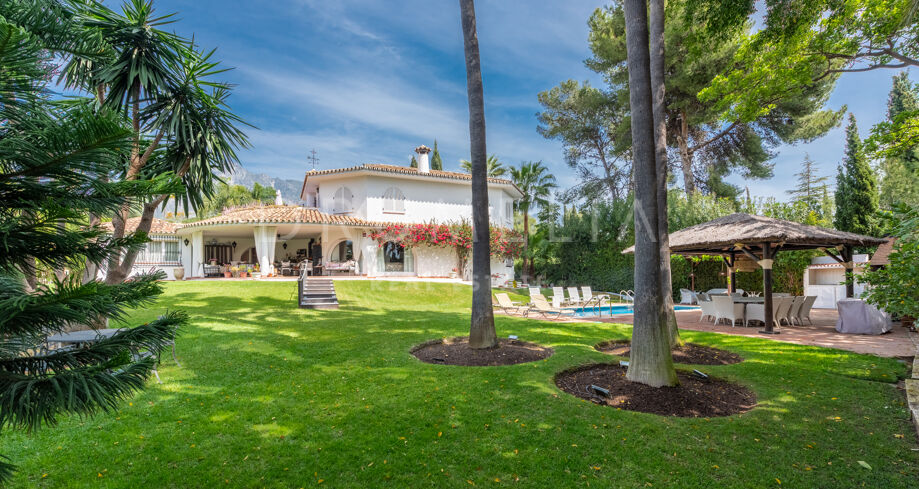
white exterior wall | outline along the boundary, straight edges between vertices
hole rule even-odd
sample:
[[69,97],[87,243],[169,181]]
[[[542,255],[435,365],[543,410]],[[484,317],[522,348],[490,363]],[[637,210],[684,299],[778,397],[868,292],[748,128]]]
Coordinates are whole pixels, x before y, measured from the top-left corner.
[[[453,222],[463,220],[471,220],[471,188],[468,181],[459,181],[417,180],[376,175],[372,176],[346,177],[335,179],[324,179],[319,187],[319,210],[333,215],[333,198],[338,189],[345,185],[353,194],[353,212],[344,214],[376,222],[396,222],[417,223],[434,221],[441,222]],[[508,205],[514,200],[503,188],[492,186],[489,189],[489,205],[491,221],[494,225],[505,227],[513,227],[513,210],[508,215]],[[405,211],[400,213],[384,212],[383,195],[391,187],[399,188],[405,197]]]
[[[819,308],[836,309],[838,301],[846,298],[846,286],[840,284],[845,281],[845,269],[840,265],[832,268],[809,268],[805,270],[803,279],[805,296],[817,296],[813,308]],[[859,297],[865,290],[865,285],[858,281],[858,276],[863,270],[863,266],[856,266],[855,271],[856,280],[853,288],[855,298]],[[829,257],[823,256],[812,258],[812,265],[837,265],[836,261]],[[868,261],[868,255],[854,255],[853,260],[856,264],[866,265]]]

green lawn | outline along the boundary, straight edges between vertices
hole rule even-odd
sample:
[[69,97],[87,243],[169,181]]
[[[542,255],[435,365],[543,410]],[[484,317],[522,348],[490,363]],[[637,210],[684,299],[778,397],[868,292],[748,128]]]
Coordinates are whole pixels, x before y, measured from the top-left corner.
[[413,345],[432,338],[467,333],[470,288],[458,285],[353,281],[336,282],[343,308],[334,312],[295,309],[291,282],[198,282],[170,283],[158,305],[135,315],[136,320],[148,320],[168,308],[186,309],[193,319],[177,342],[181,369],[169,357],[160,370],[164,384],[152,384],[118,412],[85,420],[73,418],[32,435],[4,431],[0,451],[21,466],[14,484],[19,487],[314,487],[451,487],[524,485],[531,487],[850,487],[901,488],[919,486],[919,453],[902,394],[894,387],[906,368],[895,360],[736,336],[683,332],[684,339],[737,352],[747,360],[737,365],[703,368],[706,372],[743,383],[755,391],[760,404],[752,412],[727,418],[697,419],[666,418],[594,405],[562,393],[553,384],[553,375],[569,366],[612,359],[592,349],[598,341],[628,337],[631,328],[606,324],[566,324],[497,317],[498,333],[553,346],[556,354],[543,362],[504,367],[448,367],[420,363],[407,352]]

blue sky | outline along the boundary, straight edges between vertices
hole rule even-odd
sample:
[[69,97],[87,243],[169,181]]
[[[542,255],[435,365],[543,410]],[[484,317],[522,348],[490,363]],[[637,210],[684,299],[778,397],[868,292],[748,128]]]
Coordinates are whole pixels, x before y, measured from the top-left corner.
[[[463,46],[457,0],[381,2],[364,0],[208,1],[156,0],[159,13],[178,12],[180,21],[173,26],[181,35],[193,35],[204,48],[218,47],[217,57],[234,70],[224,76],[237,85],[231,100],[233,110],[260,129],[248,131],[253,147],[240,153],[240,161],[248,170],[298,180],[309,167],[305,157],[315,148],[323,169],[373,162],[407,164],[416,145],[431,145],[436,138],[447,169],[457,169],[459,159],[468,158],[468,127]],[[602,80],[582,65],[588,55],[586,22],[591,12],[603,2],[574,0],[548,2],[498,0],[476,2],[485,94],[488,152],[513,165],[525,160],[543,160],[553,171],[563,187],[575,183],[563,161],[561,143],[546,140],[536,133],[537,93],[570,78],[601,84]],[[747,182],[732,176],[732,183],[750,186],[751,194],[783,199],[806,151],[819,164],[822,173],[833,177],[844,148],[843,128],[838,128],[812,144],[780,147],[773,180]],[[856,114],[862,134],[884,117],[893,70],[843,75],[828,105],[833,109],[845,105]]]

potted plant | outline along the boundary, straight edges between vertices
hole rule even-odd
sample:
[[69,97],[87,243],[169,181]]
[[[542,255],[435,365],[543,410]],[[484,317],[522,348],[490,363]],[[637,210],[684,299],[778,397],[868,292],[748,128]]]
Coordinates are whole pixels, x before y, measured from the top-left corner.
[[451,271],[449,276],[450,276],[451,279],[453,279],[457,278],[458,272],[457,268],[454,267]]
[[226,278],[230,278],[232,277],[232,273],[229,265],[227,264],[225,264],[223,270],[225,279]]
[[239,277],[240,275],[240,267],[234,265],[230,267],[230,271],[233,277]]
[[245,267],[240,268],[239,274],[240,278],[246,278],[248,275],[248,266],[243,266]]
[[252,277],[255,278],[261,278],[261,272],[258,264],[255,264],[251,272]]

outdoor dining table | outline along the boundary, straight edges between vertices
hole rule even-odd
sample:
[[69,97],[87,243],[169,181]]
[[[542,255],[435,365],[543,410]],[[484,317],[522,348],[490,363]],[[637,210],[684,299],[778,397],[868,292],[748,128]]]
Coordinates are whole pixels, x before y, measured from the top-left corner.
[[764,297],[737,297],[733,298],[733,303],[741,303],[745,304],[756,303],[764,303],[765,299]]
[[76,331],[65,333],[51,335],[46,338],[46,343],[75,344],[93,343],[101,339],[109,338],[122,329],[118,329],[109,328],[105,329]]

